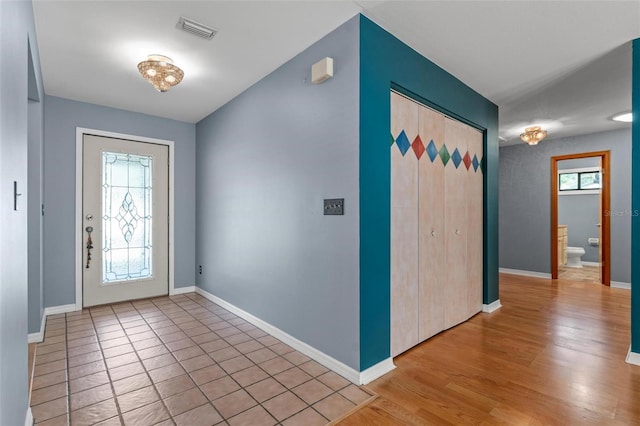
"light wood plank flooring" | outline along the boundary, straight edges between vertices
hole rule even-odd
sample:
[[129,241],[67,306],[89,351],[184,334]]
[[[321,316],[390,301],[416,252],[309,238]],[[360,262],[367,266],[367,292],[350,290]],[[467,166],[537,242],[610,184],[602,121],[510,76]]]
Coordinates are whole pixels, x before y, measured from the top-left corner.
[[558,276],[560,279],[576,281],[595,282],[600,282],[600,272],[598,266],[589,266],[585,265],[581,268],[574,268],[563,266],[559,266],[558,271]]
[[469,321],[438,335],[395,359],[397,369],[367,386],[380,395],[377,399],[341,422],[341,426],[360,425],[465,425],[640,425],[640,367],[626,364],[624,360],[629,347],[630,321],[630,291],[590,283],[562,280],[555,281],[509,275],[500,275],[500,297],[503,307],[492,314],[478,314]]

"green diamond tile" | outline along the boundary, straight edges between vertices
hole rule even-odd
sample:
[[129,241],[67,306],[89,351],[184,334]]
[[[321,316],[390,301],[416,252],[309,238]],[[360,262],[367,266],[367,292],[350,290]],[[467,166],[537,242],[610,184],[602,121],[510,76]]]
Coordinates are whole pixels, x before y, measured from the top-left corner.
[[442,161],[444,166],[446,166],[450,159],[451,158],[449,153],[445,144],[443,144],[443,145],[439,151],[439,155]]

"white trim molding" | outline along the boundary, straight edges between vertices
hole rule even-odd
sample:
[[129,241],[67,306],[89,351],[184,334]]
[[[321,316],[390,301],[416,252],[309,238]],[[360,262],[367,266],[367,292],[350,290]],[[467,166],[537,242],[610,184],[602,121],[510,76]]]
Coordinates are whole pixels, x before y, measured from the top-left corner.
[[82,276],[83,270],[82,263],[83,255],[82,250],[83,246],[82,205],[83,134],[129,140],[139,142],[156,144],[168,146],[169,150],[169,232],[168,275],[169,279],[168,290],[169,295],[174,294],[174,277],[175,273],[174,264],[174,232],[175,168],[175,145],[173,141],[92,129],[76,127],[76,179],[75,238],[75,277],[76,299],[75,310],[81,310],[83,305],[82,298]]
[[631,290],[631,283],[621,282],[614,281],[610,281],[610,287],[613,288],[624,289]]
[[41,325],[40,331],[38,332],[28,334],[28,343],[40,343],[44,340],[44,336],[46,324],[46,320],[49,315],[61,314],[76,311],[76,304],[70,304],[66,305],[63,305],[45,308],[42,316]]
[[272,325],[199,287],[195,287],[195,292],[233,313],[266,332],[319,363],[335,372],[355,384],[359,385],[364,384],[362,380],[367,380],[367,383],[391,370],[390,366],[395,367],[390,359],[382,362],[362,372],[359,372],[343,363]]
[[640,353],[633,352],[631,351],[631,347],[629,347],[629,350],[625,361],[629,364],[640,366]]
[[360,377],[358,384],[365,385],[380,377],[396,368],[393,362],[393,358],[388,358],[380,362],[359,373]]
[[174,288],[170,294],[170,296],[179,295],[189,293],[195,293],[196,291],[196,287],[194,286],[188,286],[186,287],[180,287]]
[[482,308],[482,312],[485,313],[491,313],[501,308],[502,306],[499,298],[489,304],[483,304]]
[[581,264],[585,266],[590,266],[599,267],[601,263],[597,262],[581,261]]
[[504,268],[499,268],[499,272],[501,273],[517,275],[547,279],[551,279],[551,273],[546,273],[530,271],[514,269]]
[[26,412],[25,421],[25,426],[33,426],[34,424],[34,416],[33,418],[31,407],[28,407]]

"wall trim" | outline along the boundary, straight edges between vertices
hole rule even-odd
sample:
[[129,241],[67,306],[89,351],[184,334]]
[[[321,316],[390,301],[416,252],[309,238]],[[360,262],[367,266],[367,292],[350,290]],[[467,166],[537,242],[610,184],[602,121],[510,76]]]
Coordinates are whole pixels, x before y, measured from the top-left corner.
[[482,312],[485,313],[491,313],[501,308],[502,306],[499,298],[489,304],[483,304],[482,308]]
[[361,373],[321,351],[294,337],[274,326],[247,312],[199,287],[196,287],[196,293],[215,303],[282,341],[288,345],[347,379],[353,383],[359,385],[361,384]]
[[171,291],[169,296],[178,295],[189,293],[195,293],[196,291],[196,287],[194,286],[188,286],[186,287],[180,287],[172,289],[172,293]]
[[44,340],[44,336],[46,324],[46,320],[49,315],[53,315],[58,314],[72,312],[76,311],[76,304],[68,304],[45,308],[42,317],[41,323],[41,327],[39,332],[31,333],[28,334],[28,343],[40,343]]
[[615,281],[611,281],[610,283],[610,287],[613,288],[624,289],[631,290],[631,283],[621,282]]
[[146,143],[150,143],[169,146],[169,229],[168,280],[168,295],[174,294],[174,276],[175,272],[174,263],[174,226],[175,152],[174,141],[146,137],[112,132],[86,128],[76,127],[76,173],[75,180],[76,184],[75,195],[76,206],[75,213],[75,285],[76,289],[75,310],[81,310],[83,306],[82,295],[82,275],[83,267],[82,263],[83,255],[82,184],[83,152],[83,134],[123,139]]
[[551,273],[546,273],[531,271],[522,270],[506,268],[499,268],[499,272],[501,273],[517,275],[532,277],[538,278],[551,279]]
[[361,385],[365,385],[380,377],[396,368],[392,358],[388,358],[359,373],[360,379],[359,381]]
[[597,262],[581,261],[582,265],[589,266],[600,266],[600,264],[601,263]]
[[629,347],[629,350],[625,361],[629,364],[640,366],[640,353],[636,353],[631,351],[631,347]]
[[25,419],[25,426],[33,426],[34,424],[34,419],[32,414],[31,407],[27,407],[27,409]]

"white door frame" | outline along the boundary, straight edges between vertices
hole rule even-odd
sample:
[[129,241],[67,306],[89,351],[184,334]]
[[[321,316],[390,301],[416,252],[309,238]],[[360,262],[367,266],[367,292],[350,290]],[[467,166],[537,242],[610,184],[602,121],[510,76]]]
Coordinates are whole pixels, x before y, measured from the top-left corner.
[[83,251],[84,245],[82,227],[82,201],[83,188],[82,184],[83,176],[83,135],[85,134],[129,140],[138,142],[158,144],[168,146],[169,150],[169,218],[168,222],[169,228],[169,233],[168,240],[169,244],[168,263],[169,295],[175,295],[174,283],[174,141],[158,139],[85,128],[76,127],[76,202],[75,225],[75,279],[76,293],[75,310],[82,310],[82,299]]

